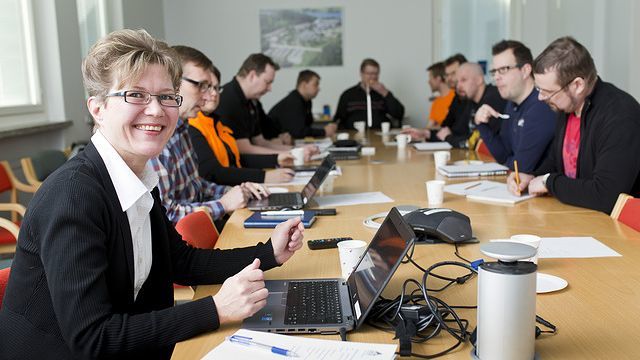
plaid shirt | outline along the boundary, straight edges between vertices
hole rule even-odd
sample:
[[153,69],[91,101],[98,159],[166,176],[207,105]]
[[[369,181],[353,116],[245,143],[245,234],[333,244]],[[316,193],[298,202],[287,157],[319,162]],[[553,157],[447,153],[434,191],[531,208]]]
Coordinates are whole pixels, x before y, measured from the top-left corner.
[[207,181],[199,176],[196,157],[188,131],[188,123],[179,119],[174,133],[159,156],[151,160],[152,167],[158,173],[159,179],[158,185],[168,217],[173,223],[177,223],[181,218],[201,207],[207,207],[214,219],[220,218],[226,213],[219,200],[227,190],[226,186],[220,185]]

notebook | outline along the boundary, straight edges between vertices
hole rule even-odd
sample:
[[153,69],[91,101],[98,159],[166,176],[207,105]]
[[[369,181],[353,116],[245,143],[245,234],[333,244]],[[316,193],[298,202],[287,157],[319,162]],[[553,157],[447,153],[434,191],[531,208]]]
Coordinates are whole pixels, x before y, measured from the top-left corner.
[[519,196],[514,195],[509,192],[505,183],[485,180],[481,180],[449,185],[445,186],[444,191],[453,194],[466,196],[467,199],[481,201],[509,204],[515,204],[535,197],[534,195],[526,194]]
[[469,177],[486,176],[507,175],[508,167],[493,162],[491,163],[475,164],[453,165],[447,165],[438,167],[438,172],[443,175],[449,177]]
[[335,166],[335,161],[331,156],[327,156],[323,161],[302,191],[293,193],[273,193],[264,199],[253,199],[248,202],[247,208],[254,211],[269,210],[292,209],[300,209],[306,205],[308,201],[312,198],[330,173],[331,169]]
[[[300,217],[300,215],[264,215],[260,212],[255,212],[244,221],[244,228],[275,228],[279,224],[291,218],[296,217]],[[315,212],[311,211],[305,211],[302,216],[302,222],[304,227],[308,228],[312,226],[316,219]]]
[[419,151],[426,151],[447,150],[452,148],[452,146],[447,142],[422,142],[420,143],[413,143],[412,145]]
[[[342,327],[348,332],[361,326],[378,298],[414,242],[414,232],[394,206],[389,213],[376,233],[349,278],[345,280],[337,278],[330,279],[266,280],[265,285],[269,292],[266,306],[251,317],[243,321],[242,328],[269,332],[302,334],[303,333],[338,333]],[[336,251],[335,262],[339,261]]]

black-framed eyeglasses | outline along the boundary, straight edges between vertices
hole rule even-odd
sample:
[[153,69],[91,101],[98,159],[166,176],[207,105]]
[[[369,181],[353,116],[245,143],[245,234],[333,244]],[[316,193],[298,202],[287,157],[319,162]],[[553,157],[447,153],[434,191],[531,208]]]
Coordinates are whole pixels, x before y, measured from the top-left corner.
[[[555,96],[557,94],[564,90],[568,86],[575,80],[575,78],[568,82],[559,89],[555,91],[551,92],[547,90],[539,88],[540,87],[535,87],[539,94],[539,99],[542,101],[548,100]],[[548,95],[543,95],[546,93],[551,93]]]
[[210,92],[214,91],[220,94],[225,90],[218,85],[214,86],[207,81],[197,81],[183,76],[182,79],[192,84],[197,87],[201,93],[204,93],[208,91]]
[[501,67],[489,70],[490,75],[495,77],[496,74],[504,75],[509,71],[516,68],[520,68],[524,65],[520,64],[517,64],[513,65],[503,66]]
[[181,106],[183,99],[182,95],[172,94],[150,94],[149,92],[136,90],[128,90],[112,93],[105,96],[110,97],[123,97],[126,103],[141,105],[145,105],[150,103],[152,96],[156,97],[161,105],[168,107],[177,107]]

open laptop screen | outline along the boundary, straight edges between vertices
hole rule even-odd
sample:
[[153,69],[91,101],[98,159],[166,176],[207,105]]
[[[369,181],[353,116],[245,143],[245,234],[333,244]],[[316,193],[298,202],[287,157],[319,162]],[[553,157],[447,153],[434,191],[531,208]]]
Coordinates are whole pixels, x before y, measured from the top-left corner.
[[328,175],[335,165],[335,160],[331,156],[327,156],[323,161],[310,180],[307,184],[302,191],[302,197],[305,204],[307,203],[307,201],[313,197],[318,189],[322,184]]
[[414,237],[414,233],[402,217],[396,208],[392,208],[388,215],[374,236],[363,256],[348,280],[351,300],[357,326],[361,324],[375,301],[389,281],[408,250]]

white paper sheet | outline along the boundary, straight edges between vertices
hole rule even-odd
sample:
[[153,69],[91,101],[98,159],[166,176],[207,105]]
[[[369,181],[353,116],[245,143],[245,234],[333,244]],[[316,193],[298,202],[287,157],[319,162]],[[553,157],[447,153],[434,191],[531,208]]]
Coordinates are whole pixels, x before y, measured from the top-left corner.
[[[264,185],[271,186],[285,186],[302,185],[306,185],[310,180],[315,172],[313,171],[299,171],[301,172],[296,172],[293,178],[290,182],[282,183],[269,183]],[[342,176],[342,171],[340,166],[336,166],[336,168],[330,171],[329,176]]]
[[394,359],[397,346],[390,344],[383,344],[348,342],[308,338],[297,336],[284,335],[240,329],[234,334],[249,337],[254,341],[294,351],[298,357],[294,358],[271,353],[267,350],[260,348],[250,347],[227,341],[223,342],[205,356],[203,360],[226,359],[278,360],[289,359],[314,360],[373,360]]
[[540,258],[583,258],[606,257],[617,257],[622,255],[596,239],[592,237],[559,237],[555,238],[542,238],[538,252]]
[[505,183],[485,180],[480,180],[456,184],[446,185],[444,191],[452,194],[466,196],[468,199],[475,200],[492,202],[510,204],[514,204],[534,197],[534,195],[528,195],[528,194],[520,196],[513,195],[509,192]]
[[318,204],[319,207],[329,207],[344,206],[364,204],[393,202],[393,199],[392,199],[381,192],[368,192],[364,193],[360,193],[336,195],[330,195],[313,198]]
[[420,143],[413,143],[412,145],[419,151],[425,151],[446,150],[450,149],[453,147],[447,142],[422,142]]

